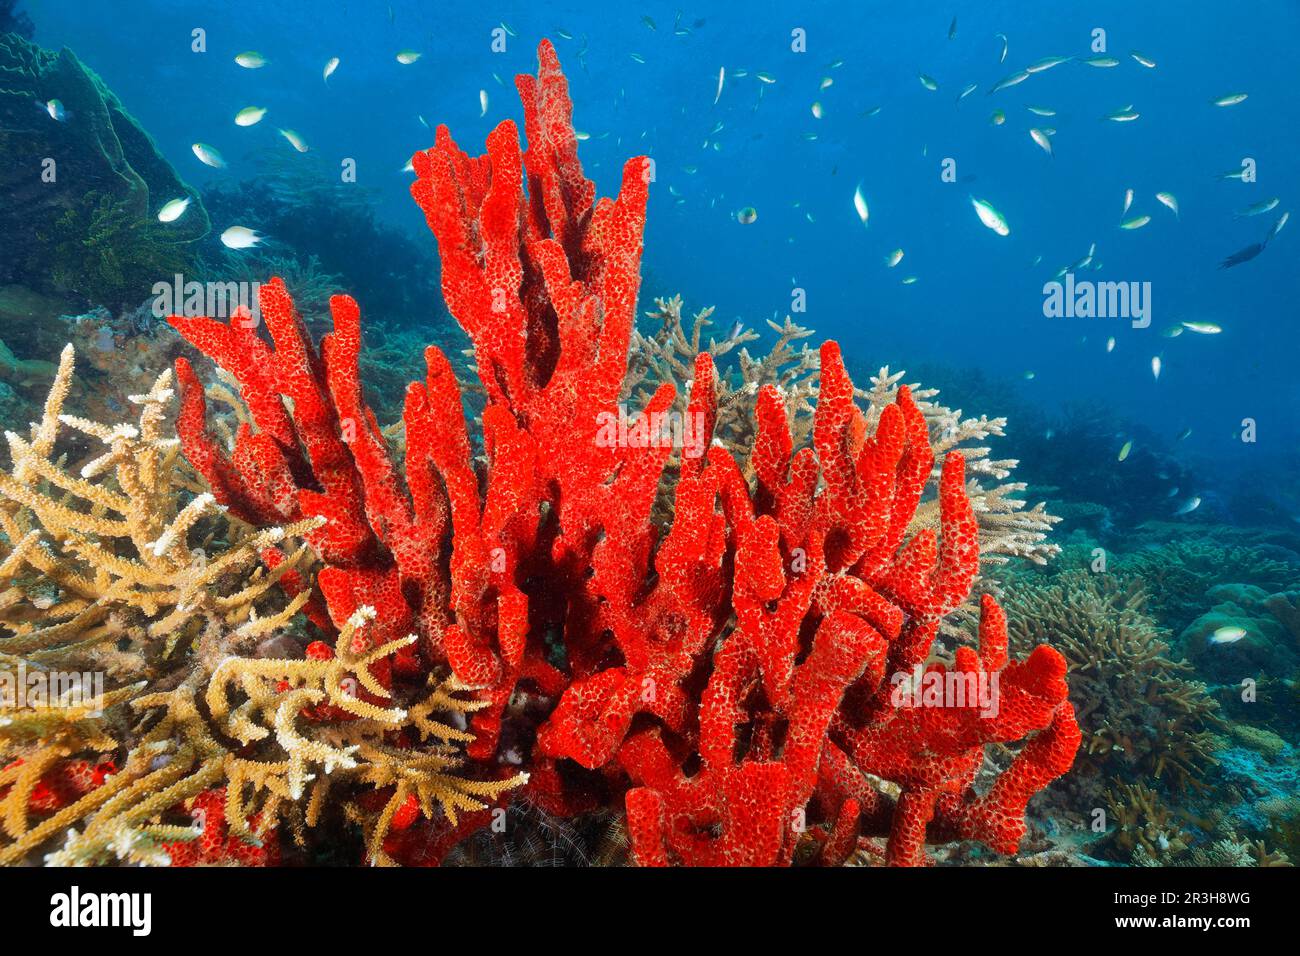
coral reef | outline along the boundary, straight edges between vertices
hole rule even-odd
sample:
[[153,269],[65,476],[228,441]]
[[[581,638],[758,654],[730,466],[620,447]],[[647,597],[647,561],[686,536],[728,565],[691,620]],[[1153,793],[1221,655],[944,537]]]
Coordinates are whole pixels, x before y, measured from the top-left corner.
[[[1052,416],[1035,407],[999,406],[1015,413],[1018,429],[1007,441],[1016,457],[1033,465],[1024,477],[1055,506],[1058,499],[1088,503],[1105,508],[1105,519],[1100,529],[1109,533],[1127,533],[1139,523],[1155,515],[1173,516],[1177,506],[1201,486],[1197,476],[1172,454],[1169,440],[1153,432],[1140,422],[1123,419],[1109,408],[1094,403],[1068,405],[1060,415]],[[1119,451],[1126,441],[1134,442],[1124,462],[1117,461]],[[1194,519],[1199,521],[1213,509],[1208,501]]]
[[[738,325],[726,339],[701,341],[713,310],[707,307],[693,315],[688,332],[683,316],[681,296],[656,300],[656,308],[646,313],[656,324],[648,335],[634,329],[623,398],[644,406],[661,383],[672,384],[677,392],[673,410],[683,415],[688,407],[681,386],[691,380],[695,355],[709,353],[718,371],[718,415],[713,436],[739,460],[747,477],[753,477],[748,455],[754,444],[757,394],[764,386],[774,386],[784,400],[793,441],[801,445],[811,438],[820,364],[817,351],[799,343],[815,333],[786,317],[783,324],[767,322],[777,337],[765,356],[755,357],[746,346],[759,338],[757,333]],[[1004,434],[1006,418],[968,418],[934,400],[939,391],[911,384],[910,394],[925,418],[937,461],[950,450],[960,450],[966,460],[969,477],[967,491],[979,524],[981,564],[998,565],[1015,556],[1043,565],[1060,550],[1046,538],[1057,518],[1040,503],[1029,509],[1019,496],[1027,487],[1022,483],[1005,481],[1019,462],[990,458],[991,449],[979,443]],[[894,402],[904,372],[891,373],[886,366],[871,377],[871,389],[854,388],[854,397],[865,404],[866,425],[874,429],[885,407]],[[940,467],[936,464],[910,531],[934,523]],[[722,360],[737,349],[733,368]],[[986,488],[981,480],[1000,483]]]
[[1142,580],[1122,574],[1067,570],[1054,575],[1019,574],[1006,586],[1012,648],[1022,650],[1044,642],[1060,651],[1069,663],[1071,693],[1084,739],[1075,780],[1081,775],[1100,780],[1112,775],[1128,781],[1163,780],[1175,787],[1198,786],[1206,768],[1214,763],[1212,732],[1220,727],[1216,703],[1201,683],[1190,680],[1190,665],[1170,659],[1168,633],[1150,616],[1148,591]]
[[1116,569],[1146,581],[1154,605],[1173,630],[1180,631],[1207,609],[1206,595],[1210,588],[1226,580],[1243,585],[1253,585],[1273,594],[1292,588],[1300,574],[1300,562],[1289,552],[1227,537],[1221,529],[1199,529],[1195,537],[1168,537],[1169,527],[1148,525],[1143,526],[1151,534],[1159,534],[1162,540],[1120,557]]
[[[1204,600],[1213,605],[1188,625],[1178,637],[1178,646],[1197,671],[1216,683],[1239,684],[1245,677],[1256,678],[1265,675],[1290,675],[1300,665],[1294,627],[1296,623],[1296,592],[1272,594],[1257,586],[1248,584],[1220,584],[1207,589]],[[1225,634],[1237,638],[1229,642],[1220,640]]]
[[[764,386],[774,386],[784,401],[794,444],[811,440],[820,365],[819,352],[799,343],[815,333],[786,317],[783,324],[767,323],[777,337],[765,355],[755,357],[746,347],[760,336],[738,322],[727,338],[702,340],[714,309],[705,307],[691,318],[688,332],[680,295],[656,301],[656,308],[646,313],[653,326],[647,334],[635,329],[619,413],[626,404],[645,406],[661,383],[671,384],[677,393],[671,410],[679,416],[687,414],[687,397],[680,387],[691,382],[695,355],[705,352],[714,360],[717,371],[717,417],[713,438],[736,457],[747,479],[754,477],[749,455],[754,443],[757,395]],[[1007,481],[1018,461],[991,459],[985,439],[1004,436],[1005,418],[969,418],[935,400],[938,391],[911,384],[909,392],[925,418],[937,462],[949,450],[959,450],[966,458],[969,476],[967,492],[978,521],[981,571],[986,572],[1017,558],[1044,565],[1060,551],[1047,535],[1060,519],[1041,503],[1027,509],[1024,483]],[[978,622],[978,593],[999,593],[997,575],[978,577],[970,597],[940,622],[940,635],[958,644]],[[865,403],[867,427],[875,427],[885,407],[895,400],[904,373],[883,368],[871,376],[871,389],[853,388],[854,399]],[[936,464],[908,532],[932,525],[937,518],[940,466]],[[670,482],[662,482],[654,513],[662,521],[671,516]],[[675,453],[664,466],[666,474],[675,477],[680,457]]]
[[[548,814],[568,816],[609,806],[624,809],[633,858],[640,864],[760,864],[847,861],[863,837],[887,832],[888,863],[924,864],[926,840],[977,840],[1004,854],[1018,850],[1027,800],[1071,766],[1079,740],[1060,654],[1046,646],[1011,661],[1004,614],[991,595],[982,599],[978,649],[960,647],[951,666],[929,660],[940,621],[967,598],[979,566],[980,528],[968,491],[965,457],[947,434],[932,446],[930,422],[909,389],[882,375],[880,404],[862,412],[834,342],[820,347],[817,404],[797,450],[786,400],[773,382],[757,388],[751,482],[718,435],[719,382],[710,353],[695,356],[684,414],[673,383],[662,382],[631,423],[622,418],[648,182],[642,158],[627,161],[618,198],[598,201],[579,164],[566,83],[550,43],[541,43],[539,75],[517,77],[528,147],[522,153],[513,121],[490,133],[485,157],[468,157],[439,126],[434,148],[416,155],[413,193],[439,243],[445,301],[472,341],[483,398],[483,459],[473,459],[460,390],[441,349],[426,349],[427,376],[406,388],[404,472],[400,473],[359,384],[360,310],[349,296],[331,299],[334,329],[316,350],[281,281],[262,286],[261,309],[274,349],[243,322],[173,317],[182,334],[236,378],[250,413],[231,450],[206,426],[206,395],[188,361],[176,365],[183,407],[177,424],[187,457],[234,516],[260,527],[323,519],[305,535],[322,561],[317,584],[369,690],[401,697],[447,664],[461,687],[475,690],[470,757],[530,768],[526,796]],[[434,862],[489,818],[481,811],[446,829],[415,821],[382,849],[396,862]],[[1001,773],[982,775],[987,745],[1026,741]],[[662,480],[672,483],[672,523],[658,526],[652,516]],[[392,798],[374,828],[396,813]],[[991,703],[974,689],[996,686]],[[678,469],[664,479],[675,447]]]
[[[413,639],[369,649],[353,637],[375,614],[362,606],[343,624],[334,647],[317,640],[306,647],[288,631],[307,614],[335,633],[323,614],[313,613],[312,553],[299,539],[318,524],[313,519],[257,531],[230,517],[198,483],[166,429],[172,371],[161,374],[148,392],[129,399],[141,409],[137,423],[109,426],[63,413],[72,382],[73,349],[63,353],[41,420],[26,438],[8,432],[12,469],[0,475],[0,658],[6,679],[0,710],[0,863],[20,863],[61,835],[64,844],[46,858],[52,863],[270,863],[280,859],[276,827],[286,821],[300,846],[327,808],[343,813],[364,831],[369,859],[384,863],[386,838],[422,817],[479,811],[525,777],[471,779],[463,774],[464,716],[480,707],[454,679],[429,674],[423,687],[398,701],[371,675],[373,663]],[[31,700],[16,692],[19,674],[33,675],[52,689]],[[65,431],[107,449],[67,465],[79,445]]]
[[1211,819],[1198,818],[1185,810],[1169,808],[1156,791],[1142,783],[1118,783],[1106,793],[1106,802],[1114,825],[1094,847],[1116,861],[1139,866],[1240,867],[1292,866],[1286,851],[1270,851],[1263,840],[1254,840],[1241,835],[1231,818],[1221,816]]
[[1128,860],[1140,853],[1149,864],[1159,865],[1166,863],[1168,858],[1187,849],[1191,840],[1184,831],[1185,820],[1180,821],[1177,814],[1168,808],[1156,791],[1142,782],[1132,783],[1117,782],[1114,788],[1106,791],[1105,801],[1114,825],[1100,843],[1101,848],[1122,860]]

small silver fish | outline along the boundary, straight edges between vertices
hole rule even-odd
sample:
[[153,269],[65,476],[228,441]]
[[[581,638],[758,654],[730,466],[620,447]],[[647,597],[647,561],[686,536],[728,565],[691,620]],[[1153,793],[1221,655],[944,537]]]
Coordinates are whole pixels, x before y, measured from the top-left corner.
[[1039,60],[1025,68],[1027,72],[1031,74],[1045,71],[1063,63],[1073,60],[1074,56],[1050,56]]
[[294,149],[300,153],[304,153],[308,151],[309,147],[303,138],[295,130],[284,128],[276,131],[287,140],[292,145]]
[[255,125],[260,122],[267,112],[267,108],[261,107],[250,106],[242,109],[235,115],[234,122],[241,127],[247,127]]
[[994,87],[989,90],[989,94],[995,93],[1019,84],[1028,79],[1031,74],[1028,70],[1011,74],[998,82]]
[[220,237],[222,244],[233,250],[240,250],[255,247],[262,242],[263,237],[250,228],[239,226],[232,226],[225,230]]
[[990,202],[970,196],[969,199],[982,224],[1000,236],[1006,237],[1010,232],[1009,226],[1001,213]]
[[227,164],[221,154],[213,147],[201,142],[192,144],[192,150],[198,159],[205,164],[215,168],[224,168]]
[[1278,235],[1289,219],[1289,211],[1285,211],[1275,223],[1270,232],[1268,242]]
[[1231,644],[1241,640],[1247,635],[1247,631],[1243,628],[1237,625],[1225,625],[1215,629],[1208,642],[1213,645]]
[[860,182],[855,188],[853,199],[854,208],[858,216],[864,227],[868,226],[869,214],[868,204],[862,191]]
[[169,201],[163,205],[157,215],[158,221],[166,223],[175,221],[183,215],[191,202],[191,197],[187,197],[179,199],[174,199]]
[[1279,200],[1276,196],[1256,203],[1244,208],[1236,213],[1236,218],[1243,218],[1257,215],[1268,212],[1275,208],[1279,204]]

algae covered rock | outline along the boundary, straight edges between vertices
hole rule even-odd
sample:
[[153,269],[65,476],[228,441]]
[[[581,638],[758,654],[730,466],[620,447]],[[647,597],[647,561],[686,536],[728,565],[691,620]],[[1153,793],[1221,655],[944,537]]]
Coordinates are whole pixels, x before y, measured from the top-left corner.
[[1263,674],[1286,676],[1296,667],[1296,656],[1289,632],[1269,609],[1271,595],[1265,589],[1249,584],[1224,584],[1208,589],[1206,599],[1216,603],[1187,626],[1179,637],[1179,646],[1201,675],[1218,683],[1235,683],[1245,677],[1257,677]]
[[55,368],[50,359],[56,357],[67,340],[65,316],[77,313],[78,304],[73,297],[45,294],[21,285],[0,285],[0,379],[13,383],[34,375],[41,379],[40,388],[42,395]]
[[[7,198],[0,210],[0,230],[10,248],[0,262],[0,283],[20,283],[43,292],[72,293],[89,302],[116,308],[140,303],[156,281],[192,269],[197,257],[196,242],[209,233],[210,222],[195,190],[180,179],[148,135],[105,84],[68,49],[49,52],[15,34],[0,35],[0,171],[0,190]],[[189,196],[192,201],[184,216],[171,223],[159,223],[157,213],[167,201]]]

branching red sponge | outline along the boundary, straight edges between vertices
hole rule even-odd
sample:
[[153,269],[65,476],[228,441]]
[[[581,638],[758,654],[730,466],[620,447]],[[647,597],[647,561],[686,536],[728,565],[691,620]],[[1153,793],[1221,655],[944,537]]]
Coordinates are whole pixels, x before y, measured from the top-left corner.
[[[958,452],[942,462],[939,528],[911,527],[935,459],[923,414],[903,387],[870,435],[835,343],[824,344],[812,446],[795,450],[780,390],[768,385],[758,395],[752,486],[730,453],[711,441],[717,410],[716,372],[708,354],[697,358],[681,448],[652,431],[633,441],[611,441],[601,423],[617,419],[634,320],[651,164],[643,157],[627,161],[618,198],[598,200],[579,163],[567,85],[551,44],[541,43],[538,76],[519,76],[527,150],[509,120],[489,134],[486,155],[471,158],[440,125],[433,148],[415,155],[413,193],[438,241],[446,304],[471,338],[483,393],[482,460],[477,462],[451,363],[435,346],[426,351],[428,375],[405,393],[405,463],[400,475],[358,382],[358,305],[345,295],[330,300],[335,326],[316,352],[279,279],[263,287],[261,305],[273,349],[248,320],[171,319],[184,336],[238,378],[252,418],[229,455],[206,429],[203,391],[188,363],[178,362],[183,449],[223,503],[258,526],[317,516],[326,520],[310,539],[325,564],[318,585],[336,626],[366,603],[380,612],[360,638],[372,646],[414,632],[421,640],[381,676],[419,683],[432,669],[448,667],[488,704],[473,716],[473,758],[521,761],[530,772],[529,797],[552,812],[575,813],[611,802],[625,809],[633,853],[641,864],[768,865],[807,859],[842,863],[866,836],[887,832],[890,863],[922,864],[926,839],[978,839],[1001,853],[1017,851],[1029,798],[1070,767],[1079,741],[1060,654],[1041,646],[1023,662],[1008,662],[1005,616],[985,597],[978,649],[959,648],[950,667],[931,659],[939,620],[968,597],[978,566],[978,536]],[[1008,767],[976,792],[986,744],[1028,739]],[[412,827],[401,839],[405,858],[425,862],[448,847],[447,836]],[[664,529],[652,520],[654,502],[675,455],[674,518]],[[674,388],[664,384],[641,411],[648,417],[673,409]]]

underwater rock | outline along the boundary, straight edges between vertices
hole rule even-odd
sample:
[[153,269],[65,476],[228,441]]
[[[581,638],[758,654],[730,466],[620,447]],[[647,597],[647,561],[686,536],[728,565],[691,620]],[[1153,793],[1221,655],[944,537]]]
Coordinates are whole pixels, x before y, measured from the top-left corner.
[[1300,591],[1289,591],[1271,595],[1264,601],[1264,605],[1279,623],[1286,629],[1297,646],[1300,647]]
[[[0,210],[0,231],[16,244],[0,265],[0,282],[19,282],[43,292],[69,292],[114,308],[143,299],[158,276],[189,271],[195,261],[194,243],[209,232],[210,222],[196,191],[180,179],[149,136],[102,81],[67,48],[51,53],[15,34],[0,35],[0,153],[8,159],[0,168],[0,190],[7,198]],[[165,202],[187,196],[193,200],[187,214],[172,223],[159,223],[156,214]],[[47,105],[56,99],[62,105],[58,119]]]
[[67,298],[42,294],[23,285],[0,285],[0,336],[3,340],[0,350],[0,377],[12,384],[19,378],[34,378],[39,380],[42,393],[55,366],[47,359],[56,355],[66,342],[66,324],[60,317],[70,311],[75,311],[73,303]]
[[[1264,673],[1275,675],[1288,675],[1298,664],[1288,629],[1269,611],[1268,602],[1271,597],[1265,589],[1250,584],[1222,584],[1206,591],[1206,598],[1217,603],[1185,628],[1178,639],[1179,648],[1193,664],[1200,675],[1218,683],[1237,683],[1247,677],[1256,677]],[[1231,628],[1240,628],[1245,634],[1236,640],[1223,640]]]
[[0,340],[0,380],[19,381],[42,375],[48,375],[53,368],[51,363],[27,359],[19,359],[4,342]]

